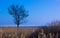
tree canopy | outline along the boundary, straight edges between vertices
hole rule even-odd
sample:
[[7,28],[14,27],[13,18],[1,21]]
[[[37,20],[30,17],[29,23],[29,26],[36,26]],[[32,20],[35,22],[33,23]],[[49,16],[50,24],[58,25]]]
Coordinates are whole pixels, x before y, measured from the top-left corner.
[[28,17],[28,12],[29,11],[25,10],[24,6],[20,5],[22,6],[16,5],[11,5],[8,9],[10,15],[12,15],[14,19],[15,23],[15,25],[16,23],[18,28],[20,23],[21,24],[23,20],[27,17]]

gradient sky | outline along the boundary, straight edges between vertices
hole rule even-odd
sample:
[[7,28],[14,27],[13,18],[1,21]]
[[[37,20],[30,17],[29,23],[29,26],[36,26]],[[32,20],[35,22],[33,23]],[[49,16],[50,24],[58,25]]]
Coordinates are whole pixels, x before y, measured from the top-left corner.
[[24,5],[27,10],[29,10],[29,16],[27,18],[28,22],[26,23],[21,24],[21,26],[39,26],[44,25],[52,21],[59,20],[60,20],[60,0],[0,0],[0,26],[7,26],[12,25],[10,26],[14,25],[13,26],[15,25],[13,19],[13,17],[12,16],[8,14],[8,12],[7,8],[13,4],[15,5],[19,4],[17,5]]

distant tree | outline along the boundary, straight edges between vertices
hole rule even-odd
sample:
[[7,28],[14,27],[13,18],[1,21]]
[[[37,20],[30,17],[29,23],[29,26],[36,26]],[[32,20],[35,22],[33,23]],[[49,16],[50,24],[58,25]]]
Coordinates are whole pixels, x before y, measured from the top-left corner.
[[15,5],[11,5],[8,9],[10,15],[12,15],[14,19],[15,23],[15,25],[16,23],[18,28],[19,26],[26,17],[28,17],[28,11],[25,10],[24,6]]
[[57,21],[53,21],[49,24],[52,26],[60,26],[60,21],[56,20]]

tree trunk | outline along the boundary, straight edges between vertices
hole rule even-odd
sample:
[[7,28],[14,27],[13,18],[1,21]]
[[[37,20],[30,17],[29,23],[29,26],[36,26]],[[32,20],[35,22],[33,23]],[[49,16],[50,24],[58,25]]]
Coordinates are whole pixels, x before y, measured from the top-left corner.
[[19,26],[20,20],[18,15],[17,20],[17,28],[19,28]]
[[19,28],[19,24],[17,24],[17,28]]

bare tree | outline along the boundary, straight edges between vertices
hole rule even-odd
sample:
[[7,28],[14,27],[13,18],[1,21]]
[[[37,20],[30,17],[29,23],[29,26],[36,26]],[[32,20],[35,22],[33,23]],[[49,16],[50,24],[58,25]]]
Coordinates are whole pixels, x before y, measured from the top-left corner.
[[11,5],[8,9],[10,15],[12,15],[14,19],[15,23],[15,25],[16,23],[18,28],[19,26],[26,17],[28,17],[28,13],[25,9],[24,6],[15,5]]

